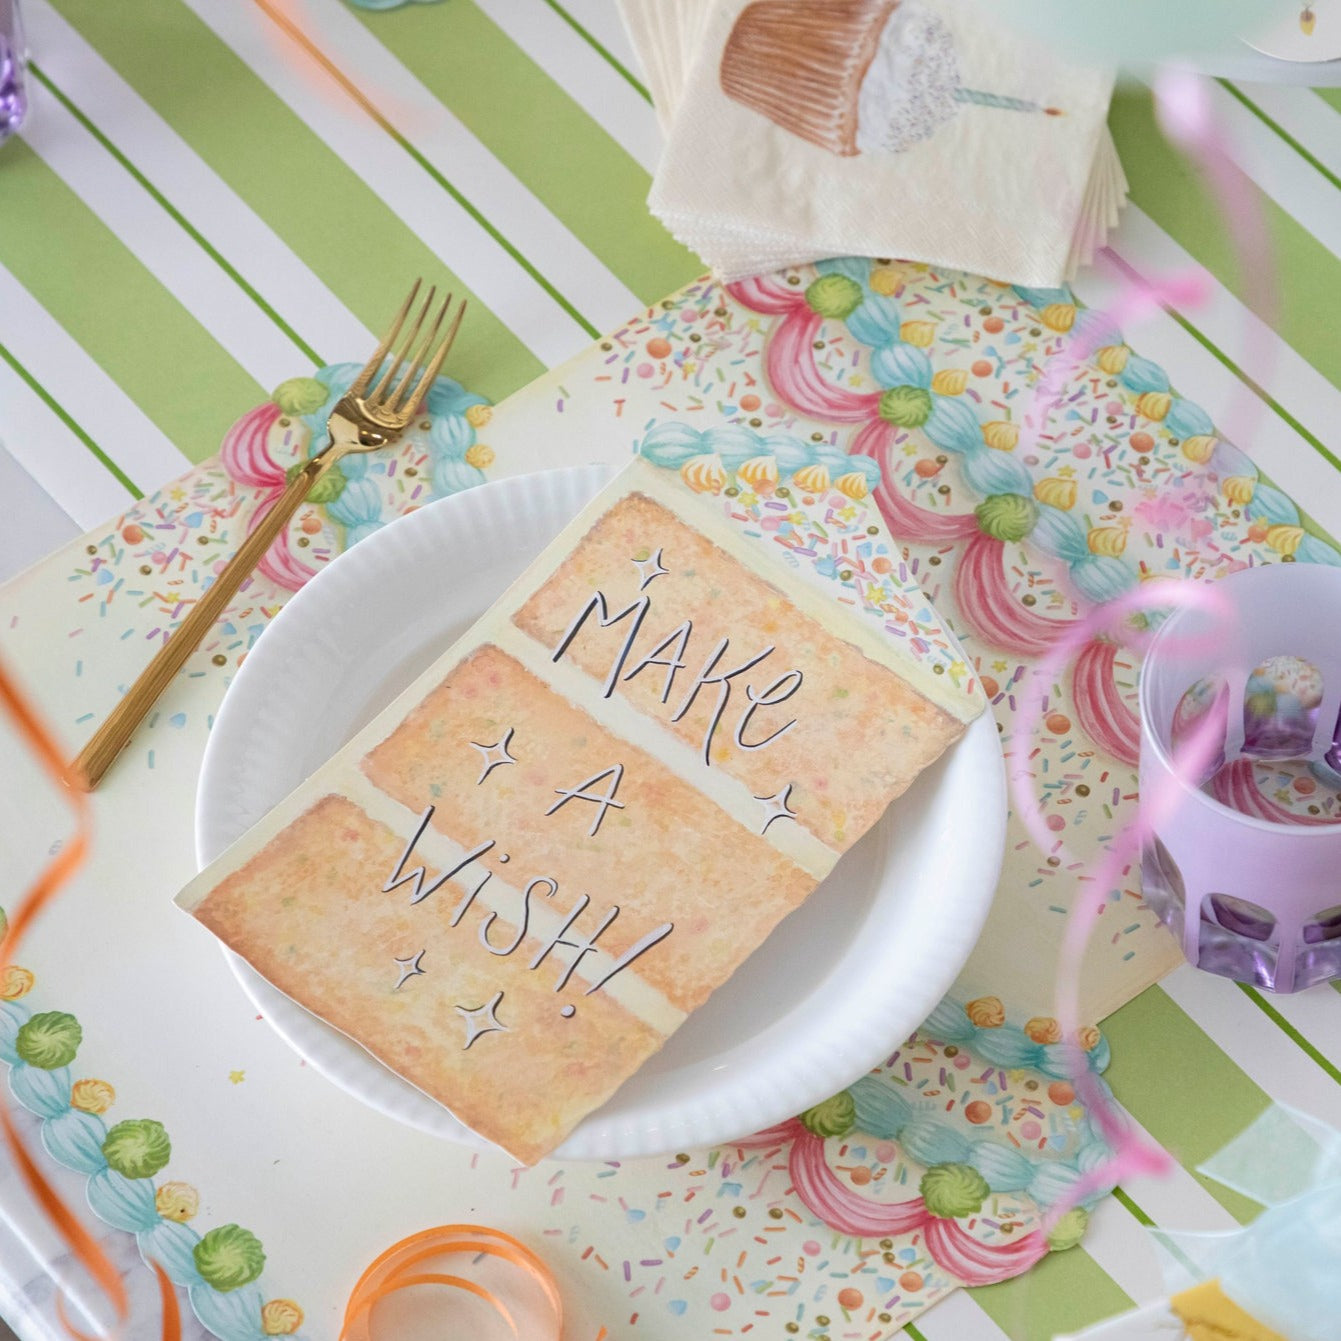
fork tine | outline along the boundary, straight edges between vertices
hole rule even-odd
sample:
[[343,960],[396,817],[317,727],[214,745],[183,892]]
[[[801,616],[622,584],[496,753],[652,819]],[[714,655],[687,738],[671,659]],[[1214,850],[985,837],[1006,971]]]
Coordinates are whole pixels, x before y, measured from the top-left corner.
[[437,353],[431,360],[409,398],[402,406],[407,409],[419,403],[427,393],[441,369],[460,328],[467,304],[463,299]]
[[410,332],[394,360],[379,379],[371,392],[367,393],[367,399],[375,403],[383,401],[386,392],[402,365],[415,347],[425,320],[432,308],[436,297],[436,285],[431,287]]
[[350,387],[348,394],[352,396],[362,396],[375,373],[398,336],[404,321],[421,287],[422,279],[417,278],[385,337]]
[[393,413],[405,413],[411,411],[416,402],[405,400],[410,389],[419,377],[430,352],[434,347],[444,320],[452,302],[453,295],[449,293],[438,311],[437,317],[418,350],[413,363],[406,370],[404,375],[387,400]]

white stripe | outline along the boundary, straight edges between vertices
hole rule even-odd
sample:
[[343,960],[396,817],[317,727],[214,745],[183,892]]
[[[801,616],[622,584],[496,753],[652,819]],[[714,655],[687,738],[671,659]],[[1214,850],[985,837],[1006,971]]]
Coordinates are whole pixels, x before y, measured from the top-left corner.
[[[1207,410],[1227,440],[1244,447],[1267,475],[1293,497],[1306,501],[1306,509],[1320,518],[1341,516],[1341,475],[1316,449],[1238,380],[1216,357],[1162,310],[1131,326],[1126,334],[1135,348],[1165,367],[1178,391]],[[1211,292],[1210,302],[1183,315],[1270,392],[1279,403],[1324,442],[1330,437],[1330,425],[1341,422],[1341,393],[1222,287],[1206,276]],[[1120,235],[1110,243],[1116,254],[1149,279],[1200,267],[1134,206],[1128,207]],[[1087,303],[1101,307],[1111,302],[1126,278],[1103,256],[1075,282],[1076,293]]]
[[1109,1197],[1095,1207],[1091,1214],[1082,1247],[1113,1282],[1138,1305],[1164,1296],[1163,1275],[1154,1243],[1138,1220],[1113,1198]]
[[618,11],[617,0],[558,0],[561,8],[608,50],[622,65],[637,77],[640,71],[639,62]]
[[543,0],[475,0],[479,7],[634,159],[650,174],[654,172],[660,155],[662,138],[652,106]]
[[[45,72],[83,110],[96,109],[94,120],[105,133],[114,126],[116,146],[267,301],[312,348],[329,361],[352,359],[376,342],[373,335],[275,233],[45,0],[35,0],[25,12],[33,48],[39,52]],[[306,360],[299,354],[284,376],[301,371]]]
[[928,1341],[1010,1341],[1009,1337],[989,1316],[967,1291],[959,1289],[937,1303],[927,1313],[914,1315],[910,1320]]
[[1274,995],[1268,998],[1271,1005],[1333,1064],[1341,1066],[1341,994],[1328,984],[1322,984],[1311,989],[1291,994]]
[[1341,200],[1336,187],[1290,147],[1227,90],[1209,79],[1204,82],[1213,116],[1222,131],[1231,157],[1249,178],[1330,251],[1341,258]]
[[[598,328],[615,327],[642,306],[638,298],[512,173],[392,53],[375,40],[342,0],[305,0],[312,21],[306,30],[308,35],[339,68],[359,70],[361,86],[385,117],[449,180]],[[559,27],[562,36],[598,60],[589,48],[545,6],[542,14]],[[615,77],[603,61],[602,70]]]
[[33,80],[30,92],[32,115],[22,137],[157,280],[167,288],[213,338],[261,387],[270,388],[306,367],[306,357],[70,113],[39,83]]
[[1341,175],[1341,115],[1312,89],[1285,85],[1238,83],[1240,90],[1253,102],[1331,171]]
[[0,442],[40,487],[83,531],[119,514],[134,501],[131,494],[6,362],[0,361]]
[[[1162,1228],[1192,1232],[1218,1232],[1237,1229],[1238,1222],[1187,1169],[1175,1159],[1170,1171],[1161,1175],[1144,1174],[1124,1178],[1121,1185],[1132,1201]],[[1159,1144],[1139,1122],[1123,1110],[1135,1133],[1153,1147]]]
[[[183,473],[191,464],[184,455],[5,267],[0,266],[0,339],[27,370],[139,487],[147,492]],[[105,519],[105,512],[91,517],[69,505],[65,509],[83,525],[93,525]],[[18,456],[18,443],[10,446]]]
[[[389,141],[386,133],[332,78],[253,4],[218,4],[208,0],[184,1],[346,163],[429,248],[442,257],[493,313],[548,367],[561,362],[587,345],[589,337],[475,220],[398,146]],[[422,111],[424,93],[399,82],[376,84],[374,73],[385,77],[387,54],[362,31],[356,61],[337,54],[343,44],[323,33],[328,54],[345,69],[358,70],[366,86],[383,88],[387,119],[405,113],[390,106],[397,99]],[[357,22],[333,4],[320,15],[339,32],[345,20]],[[339,201],[332,201],[332,227],[339,227]],[[441,135],[445,111],[434,99]],[[563,253],[562,238],[553,236],[555,253]],[[511,218],[502,217],[510,233],[517,234]],[[440,156],[445,144],[435,141],[435,155]],[[550,258],[543,250],[537,256],[548,265]]]
[[1276,1102],[1286,1103],[1341,1129],[1341,1087],[1269,1019],[1235,984],[1183,964],[1160,983],[1171,998],[1252,1081]]

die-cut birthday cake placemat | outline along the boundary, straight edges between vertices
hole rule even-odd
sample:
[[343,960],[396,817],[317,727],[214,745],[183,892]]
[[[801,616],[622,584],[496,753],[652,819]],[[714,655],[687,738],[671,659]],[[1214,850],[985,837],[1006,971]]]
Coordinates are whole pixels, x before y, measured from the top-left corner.
[[[797,582],[744,510],[639,458],[596,498],[459,642],[334,758],[185,889],[177,901],[288,996],[339,1029],[478,1132],[529,1164],[543,1157],[641,1065],[811,891],[917,775],[959,737],[985,703],[972,675],[902,646],[830,584]],[[874,518],[863,496],[847,510]]]

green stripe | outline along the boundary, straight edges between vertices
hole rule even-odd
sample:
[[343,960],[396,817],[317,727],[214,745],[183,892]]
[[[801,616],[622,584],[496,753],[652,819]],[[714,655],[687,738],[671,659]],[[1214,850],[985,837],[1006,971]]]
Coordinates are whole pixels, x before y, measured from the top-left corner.
[[1058,1333],[1079,1330],[1133,1307],[1135,1302],[1079,1247],[1048,1255],[1027,1273],[1001,1283],[973,1289],[969,1292],[997,1326],[1015,1341],[1048,1341]]
[[1330,88],[1317,88],[1312,91],[1337,110],[1341,112],[1341,87],[1332,87]]
[[[113,7],[96,0],[52,0],[56,8],[233,191],[264,220],[348,309],[374,332],[383,329],[412,276],[432,277],[473,302],[447,371],[472,389],[497,401],[537,377],[544,366],[409,227],[256,74],[179,0],[123,0]],[[327,350],[333,359],[361,361],[366,349]]]
[[1153,1227],[1156,1223],[1152,1217],[1132,1199],[1128,1193],[1120,1187],[1116,1187],[1111,1195],[1135,1218],[1145,1227]]
[[903,1330],[904,1334],[912,1341],[925,1341],[925,1337],[913,1323],[909,1322],[904,1325]]
[[622,62],[556,0],[545,0],[546,4],[606,61],[650,105],[653,101],[650,92]]
[[1335,1082],[1341,1085],[1341,1070],[1329,1060],[1289,1021],[1254,988],[1247,984],[1237,984],[1247,997],[1293,1042]]
[[1341,178],[1315,156],[1299,141],[1235,85],[1223,78],[1217,81],[1238,101],[1314,168],[1335,187],[1341,188]]
[[4,345],[0,343],[0,356],[29,387],[75,435],[118,482],[137,499],[143,498],[143,493],[86,431]]
[[295,345],[315,366],[322,366],[326,361],[316,353],[259,293],[176,208],[139,169],[68,96],[35,61],[29,67],[32,73],[73,116],[210,258]]
[[1271,1099],[1158,987],[1153,986],[1105,1020],[1104,1029],[1112,1050],[1112,1061],[1106,1077],[1118,1099],[1147,1130],[1241,1224],[1252,1220],[1260,1209],[1256,1203],[1196,1173],[1194,1169],[1235,1137],[1269,1105]]
[[[1240,271],[1239,259],[1224,209],[1205,187],[1194,164],[1165,140],[1156,123],[1149,94],[1124,86],[1115,97],[1109,121],[1131,184],[1131,199],[1233,293],[1250,306],[1257,300]],[[1258,310],[1257,315],[1271,322],[1284,340],[1336,386],[1341,387],[1341,342],[1323,337],[1334,328],[1341,305],[1341,260],[1247,178],[1239,174],[1243,189],[1261,211],[1273,251],[1271,258],[1252,257],[1252,266],[1271,265],[1271,298],[1279,311]]]
[[214,451],[227,425],[266,394],[253,379],[25,142],[7,143],[2,152],[3,187],[0,191],[0,260],[83,349],[190,459],[199,460]]
[[[645,303],[653,302],[695,278],[704,267],[650,216],[644,203],[651,181],[646,171],[474,4],[456,0],[446,5],[407,5],[395,11],[357,14],[372,35],[381,42],[592,252]],[[470,53],[460,60],[444,60],[444,52]]]

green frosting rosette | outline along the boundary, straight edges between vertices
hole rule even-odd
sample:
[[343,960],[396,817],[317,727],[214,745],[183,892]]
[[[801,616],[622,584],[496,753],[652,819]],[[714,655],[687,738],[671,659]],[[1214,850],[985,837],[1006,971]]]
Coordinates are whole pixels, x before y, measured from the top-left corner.
[[317,379],[309,377],[296,377],[284,381],[273,391],[271,399],[287,416],[298,417],[312,413],[324,405],[329,393],[327,387]]
[[1054,1225],[1046,1238],[1051,1251],[1065,1251],[1078,1245],[1085,1235],[1089,1221],[1089,1212],[1082,1207],[1076,1206],[1061,1216]]
[[808,287],[805,295],[807,303],[820,316],[827,319],[846,320],[863,301],[864,295],[861,285],[848,276],[838,273],[830,273],[816,279]]
[[265,1257],[261,1242],[250,1232],[236,1224],[228,1224],[214,1229],[205,1234],[193,1248],[194,1263],[203,1280],[217,1291],[224,1293],[246,1286],[259,1278],[264,1267]]
[[149,1119],[123,1120],[108,1132],[101,1148],[109,1167],[129,1179],[150,1178],[167,1165],[171,1155],[171,1145],[166,1131],[160,1122]]
[[15,1050],[22,1061],[34,1067],[50,1071],[69,1065],[74,1059],[82,1040],[82,1029],[75,1017],[65,1012],[53,1011],[34,1015],[21,1026],[16,1036]]
[[[306,501],[315,505],[328,504],[338,498],[344,490],[348,482],[347,478],[340,468],[331,469],[310,488],[306,497]],[[290,483],[308,464],[304,461],[295,463],[286,470],[285,475],[286,484]]]
[[974,510],[980,529],[990,537],[1007,542],[1019,542],[1031,532],[1037,520],[1038,508],[1033,499],[1017,493],[1005,493],[989,496]]
[[890,388],[879,397],[878,412],[880,418],[900,428],[909,429],[921,427],[931,416],[934,406],[932,392],[919,386],[903,385]]
[[800,1114],[799,1121],[812,1133],[822,1138],[841,1137],[853,1130],[856,1122],[856,1111],[853,1096],[845,1090]]
[[969,1164],[945,1163],[930,1167],[921,1180],[920,1191],[928,1212],[934,1216],[947,1219],[968,1217],[980,1211],[990,1194],[990,1188],[984,1176]]

